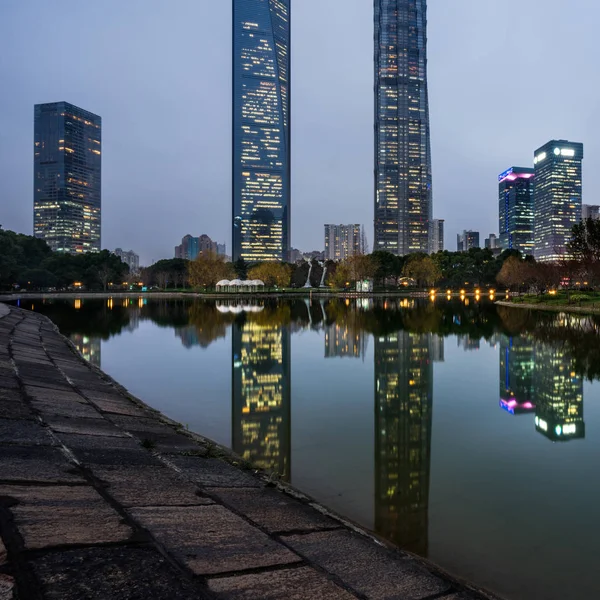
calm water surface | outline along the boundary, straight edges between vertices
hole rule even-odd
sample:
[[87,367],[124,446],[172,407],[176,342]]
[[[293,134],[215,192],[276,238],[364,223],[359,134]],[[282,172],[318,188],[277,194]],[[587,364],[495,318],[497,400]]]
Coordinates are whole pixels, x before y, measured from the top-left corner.
[[190,428],[229,447],[261,467],[272,470],[324,504],[408,550],[427,557],[454,574],[495,591],[510,600],[599,598],[600,590],[596,559],[600,519],[600,384],[600,319],[530,312],[471,301],[348,300],[236,303],[114,298],[110,300],[22,301],[21,306],[48,314],[88,358],[153,407]]

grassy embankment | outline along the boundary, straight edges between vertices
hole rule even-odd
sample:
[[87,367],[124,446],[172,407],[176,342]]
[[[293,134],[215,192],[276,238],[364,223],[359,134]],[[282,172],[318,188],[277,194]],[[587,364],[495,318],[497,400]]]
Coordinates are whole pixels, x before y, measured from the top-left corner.
[[540,295],[524,295],[517,297],[512,297],[510,301],[514,304],[539,305],[541,309],[545,306],[549,307],[558,308],[562,307],[569,308],[579,308],[596,310],[600,310],[600,292],[561,291],[554,294],[547,293]]

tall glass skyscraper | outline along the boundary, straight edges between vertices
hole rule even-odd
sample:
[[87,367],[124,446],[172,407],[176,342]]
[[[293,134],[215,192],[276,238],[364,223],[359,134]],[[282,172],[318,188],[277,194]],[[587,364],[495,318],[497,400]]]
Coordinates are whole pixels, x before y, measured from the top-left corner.
[[34,118],[34,236],[45,240],[54,251],[74,253],[101,251],[101,117],[66,102],[35,105]]
[[536,260],[550,262],[563,258],[567,252],[567,245],[571,237],[572,227],[581,220],[582,204],[582,174],[583,144],[560,140],[553,140],[538,149],[534,154],[535,174],[534,209],[534,230],[535,244],[534,255]]
[[432,186],[426,43],[426,0],[374,0],[375,16],[375,235],[374,250],[386,251],[399,255],[429,251],[429,223],[432,217]]
[[515,249],[526,255],[532,255],[534,248],[534,169],[521,167],[512,167],[499,175],[499,242],[502,249]]
[[249,262],[287,260],[290,244],[290,0],[233,0],[233,260],[242,259]]

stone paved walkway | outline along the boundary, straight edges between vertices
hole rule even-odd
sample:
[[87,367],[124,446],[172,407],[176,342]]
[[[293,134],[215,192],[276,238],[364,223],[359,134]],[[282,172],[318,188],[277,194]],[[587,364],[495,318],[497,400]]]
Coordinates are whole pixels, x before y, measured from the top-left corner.
[[465,588],[417,558],[389,549],[325,513],[305,497],[273,485],[230,455],[222,457],[213,445],[191,435],[132,398],[110,380],[84,362],[47,318],[0,304],[0,599],[104,600],[279,599],[325,599],[479,600],[491,597]]

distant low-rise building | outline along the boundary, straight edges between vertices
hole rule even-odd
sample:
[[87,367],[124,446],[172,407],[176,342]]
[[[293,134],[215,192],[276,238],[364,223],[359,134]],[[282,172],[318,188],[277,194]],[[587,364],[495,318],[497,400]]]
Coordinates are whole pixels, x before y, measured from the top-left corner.
[[498,248],[499,247],[498,240],[497,236],[495,234],[491,233],[488,238],[485,239],[485,248],[488,249],[494,250]]
[[120,258],[123,263],[127,264],[132,272],[139,271],[139,255],[132,250],[126,251],[120,248],[116,248],[113,253]]
[[204,234],[198,237],[194,237],[188,234],[182,239],[182,243],[178,246],[175,247],[175,258],[178,258],[190,260],[195,260],[199,254],[206,252],[211,252],[215,254],[219,254],[218,248],[218,244],[211,239],[208,235]]
[[465,252],[473,248],[480,248],[480,233],[475,231],[470,231],[464,230],[462,234],[457,234],[457,252]]
[[596,219],[600,219],[600,206],[594,205],[582,204],[582,219],[585,220],[589,218]]

